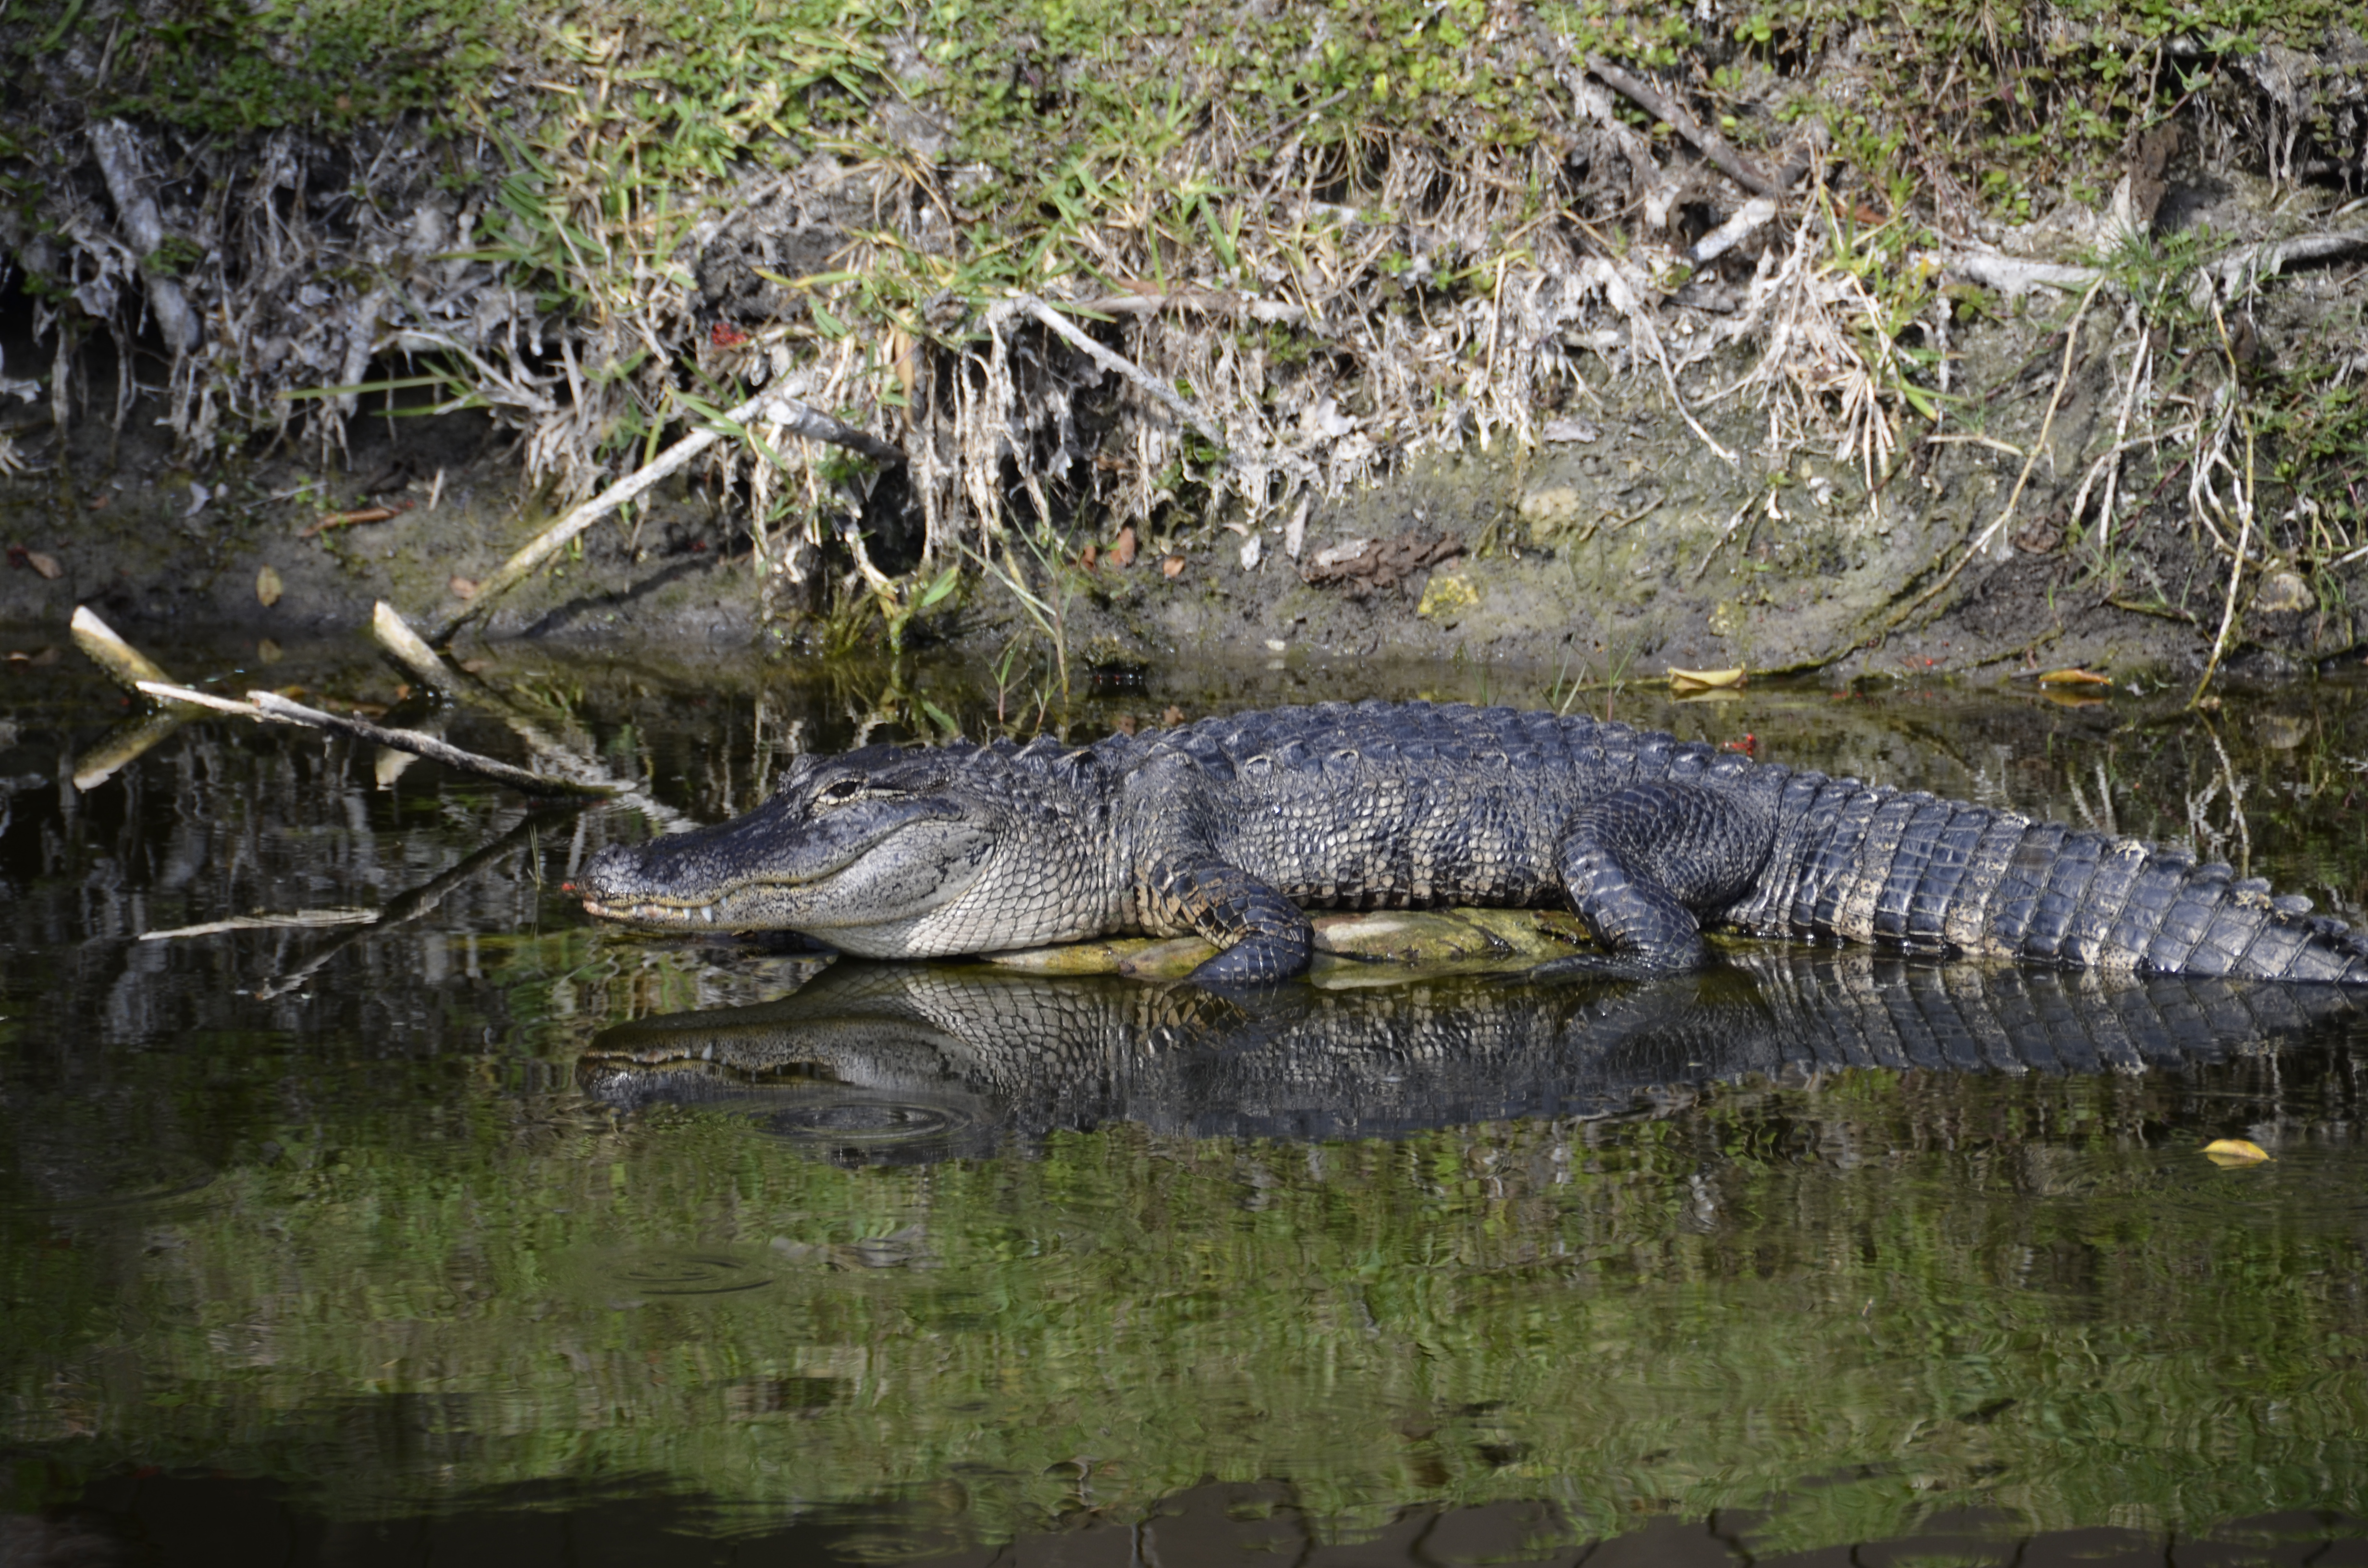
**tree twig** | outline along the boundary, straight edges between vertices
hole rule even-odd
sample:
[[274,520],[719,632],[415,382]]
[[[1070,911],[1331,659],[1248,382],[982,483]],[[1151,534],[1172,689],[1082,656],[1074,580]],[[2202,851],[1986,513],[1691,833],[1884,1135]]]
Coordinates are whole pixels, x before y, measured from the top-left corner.
[[428,641],[445,644],[467,624],[485,612],[495,599],[519,583],[601,518],[655,486],[718,441],[755,422],[780,424],[800,437],[848,447],[882,462],[902,463],[902,449],[824,414],[784,392],[769,390],[723,415],[719,420],[684,437],[640,470],[615,483],[544,530],[487,577],[469,602],[438,626]]
[[1036,296],[1022,293],[997,309],[1029,314],[1108,370],[1133,384],[1197,431],[1221,451],[1229,451],[1231,444],[1211,418],[1125,358],[1097,342]]
[[1784,196],[1787,187],[1744,159],[1725,140],[1699,123],[1683,107],[1650,85],[1592,54],[1586,59],[1587,71],[1649,113],[1668,124],[1714,165],[1753,194],[1777,200]]
[[530,795],[577,798],[609,798],[614,791],[609,787],[537,774],[470,752],[421,732],[391,728],[313,709],[268,691],[250,691],[243,701],[165,683],[142,681],[138,688],[154,697],[266,722],[277,722],[347,734],[496,780]]
[[144,683],[174,685],[172,676],[127,642],[86,605],[75,608],[70,622],[70,632],[78,649],[100,665],[119,685],[138,692]]
[[456,700],[470,701],[498,715],[551,774],[609,794],[616,802],[639,810],[664,833],[684,832],[694,824],[677,811],[653,798],[635,784],[615,778],[584,745],[547,731],[541,716],[462,669],[457,669],[437,653],[392,606],[381,600],[373,606],[372,636],[395,661],[423,683]]

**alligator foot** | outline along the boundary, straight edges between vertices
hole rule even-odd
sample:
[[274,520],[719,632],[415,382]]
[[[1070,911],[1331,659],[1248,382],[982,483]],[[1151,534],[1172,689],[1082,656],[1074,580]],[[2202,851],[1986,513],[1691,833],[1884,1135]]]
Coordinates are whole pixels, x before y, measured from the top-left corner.
[[1641,973],[1667,973],[1700,967],[1706,958],[1699,915],[1722,910],[1748,889],[1767,854],[1774,830],[1774,818],[1761,803],[1737,793],[1681,782],[1658,782],[1617,790],[1578,814],[1560,846],[1560,870],[1576,911],[1598,941]]

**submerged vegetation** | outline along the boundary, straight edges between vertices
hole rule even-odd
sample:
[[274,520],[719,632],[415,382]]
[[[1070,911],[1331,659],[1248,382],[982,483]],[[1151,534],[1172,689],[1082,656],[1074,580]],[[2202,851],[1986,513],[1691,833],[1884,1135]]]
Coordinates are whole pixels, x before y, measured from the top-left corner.
[[[0,43],[30,84],[0,115],[8,191],[0,236],[33,299],[55,407],[108,393],[74,383],[78,335],[165,333],[174,427],[194,454],[277,431],[333,444],[357,410],[487,409],[519,433],[529,478],[582,497],[692,429],[728,426],[709,479],[744,506],[766,605],[820,611],[838,584],[899,636],[946,571],[993,560],[1016,578],[1015,528],[1057,554],[1083,537],[1277,514],[1431,448],[1539,438],[1551,416],[1592,407],[1608,378],[1645,377],[1722,460],[1775,473],[1804,443],[1832,449],[1874,490],[1935,430],[1988,435],[1988,395],[1952,375],[1953,344],[2032,286],[2102,287],[2122,320],[2081,363],[2127,393],[2077,515],[2037,525],[2091,539],[2110,577],[2116,496],[2191,470],[2173,523],[2210,528],[2237,573],[2312,576],[2323,602],[2363,544],[2354,344],[2273,374],[2247,364],[2234,340],[2280,268],[2351,252],[2266,253],[2368,185],[2354,36],[2337,1],[2003,8],[1974,0],[1671,7],[1635,1],[1127,7],[1110,0],[679,0],[575,6],[76,1],[61,14],[0,12]],[[2179,158],[2257,175],[2280,206],[2219,236],[2157,210]],[[811,437],[777,403],[724,422],[762,388],[901,451],[886,464]],[[1998,245],[2103,273],[1987,266]],[[145,371],[128,351],[113,409],[120,424]]]

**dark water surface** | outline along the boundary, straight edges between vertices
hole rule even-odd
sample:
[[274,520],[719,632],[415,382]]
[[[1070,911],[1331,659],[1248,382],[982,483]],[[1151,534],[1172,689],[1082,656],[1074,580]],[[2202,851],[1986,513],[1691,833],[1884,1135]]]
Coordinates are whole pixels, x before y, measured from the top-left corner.
[[[954,967],[842,965],[734,939],[655,939],[590,927],[560,884],[597,847],[652,831],[643,811],[532,812],[499,788],[315,736],[201,720],[97,779],[120,699],[72,654],[0,668],[0,1560],[15,1562],[2368,1562],[2368,997],[2074,977],[1762,946],[1704,978],[1611,989],[1435,978],[1300,993],[1249,1009],[1111,979],[1052,982]],[[1615,714],[1793,762],[2195,845],[2357,920],[2368,884],[2368,687],[2322,683],[2181,716],[2172,692],[2066,704],[2024,689],[1760,690],[1718,704],[1621,696]],[[498,653],[483,674],[531,728],[643,778],[658,809],[711,821],[754,803],[788,751],[996,726],[996,699],[956,669],[688,676]],[[1161,675],[1080,697],[1068,733],[1344,694],[1542,702],[1545,692],[1465,668]],[[353,651],[311,650],[227,682],[303,687],[314,700],[393,702],[396,680]],[[430,717],[463,745],[521,758],[519,725],[471,708]],[[226,672],[252,648],[165,650],[176,674]],[[2214,1138],[2250,1138],[2276,1157],[2225,1169],[2200,1152]]]

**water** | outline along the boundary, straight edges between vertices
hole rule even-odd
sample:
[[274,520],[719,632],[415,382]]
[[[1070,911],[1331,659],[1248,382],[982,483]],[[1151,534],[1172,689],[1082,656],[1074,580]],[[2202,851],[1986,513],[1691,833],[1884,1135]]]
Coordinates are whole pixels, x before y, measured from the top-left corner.
[[[0,1555],[21,1561],[1211,1562],[1280,1551],[1310,1562],[2368,1561],[2368,1162],[2360,1133],[2368,1022],[2333,1003],[1759,949],[1713,979],[1633,990],[1438,981],[1304,994],[1280,1014],[1180,1005],[1140,985],[900,968],[825,971],[811,953],[727,939],[649,938],[590,927],[560,886],[603,843],[648,830],[632,810],[553,812],[423,763],[394,773],[364,748],[226,722],[187,724],[85,790],[120,699],[72,656],[0,670],[0,1443],[10,1463]],[[2368,691],[2331,683],[2181,717],[2170,694],[2063,705],[2027,690],[1763,691],[1718,704],[1620,696],[1617,715],[1790,760],[2157,836],[2180,836],[2356,917],[2368,880]],[[760,799],[783,749],[993,728],[997,699],[951,670],[677,675],[509,654],[482,672],[536,724],[642,778],[659,807],[711,821]],[[1162,676],[1080,695],[1071,733],[1341,691],[1537,702],[1545,695],[1464,667]],[[251,647],[165,649],[176,672],[388,704],[396,677],[334,648],[232,674]],[[460,744],[520,756],[504,720],[473,709],[448,716]],[[2224,1169],[2200,1153],[2214,1137],[2252,1138],[2276,1158]]]

